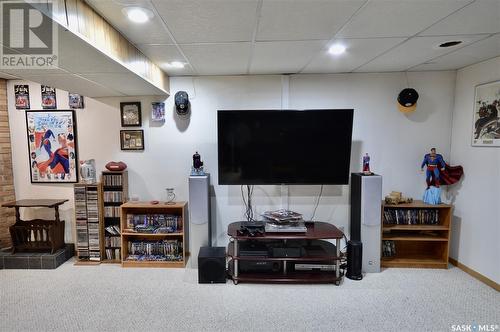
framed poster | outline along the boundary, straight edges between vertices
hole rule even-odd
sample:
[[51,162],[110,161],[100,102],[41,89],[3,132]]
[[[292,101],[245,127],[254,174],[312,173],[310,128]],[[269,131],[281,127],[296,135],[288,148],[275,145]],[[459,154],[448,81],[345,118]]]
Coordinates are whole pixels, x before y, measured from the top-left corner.
[[472,146],[500,146],[500,118],[499,114],[500,108],[500,81],[497,81],[476,86],[475,91],[472,136]]
[[121,130],[120,133],[120,142],[121,150],[144,150],[144,134],[143,130]]
[[121,127],[133,127],[142,125],[141,112],[141,102],[120,102],[121,120]]
[[69,107],[72,109],[83,109],[84,107],[84,97],[79,94],[73,93],[68,93],[69,103]]
[[45,85],[41,85],[42,109],[55,109],[57,108],[56,95],[56,89]]
[[29,85],[14,85],[15,99],[15,105],[16,109],[24,110],[26,109],[30,109],[29,89]]
[[26,111],[26,117],[31,183],[76,183],[78,180],[77,153],[77,141],[75,115],[74,110],[66,110],[52,111],[45,110],[41,111]]
[[165,104],[162,102],[153,102],[152,105],[152,109],[151,120],[155,122],[161,122],[165,121]]

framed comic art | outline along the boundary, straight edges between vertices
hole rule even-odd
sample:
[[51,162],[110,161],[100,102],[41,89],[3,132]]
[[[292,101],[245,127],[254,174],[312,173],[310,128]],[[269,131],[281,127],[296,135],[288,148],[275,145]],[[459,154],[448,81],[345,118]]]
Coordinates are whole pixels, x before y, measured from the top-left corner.
[[141,102],[120,102],[121,122],[121,127],[137,127],[142,125],[141,112]]
[[121,130],[120,133],[120,142],[121,150],[144,150],[144,134],[143,130]]
[[472,146],[491,146],[500,147],[500,118],[499,114],[500,108],[500,81],[497,81],[476,86],[475,91],[473,118],[472,137]]
[[26,111],[26,116],[29,162],[31,183],[78,183],[77,140],[75,114],[73,110],[62,110],[54,111],[45,110],[41,111]]

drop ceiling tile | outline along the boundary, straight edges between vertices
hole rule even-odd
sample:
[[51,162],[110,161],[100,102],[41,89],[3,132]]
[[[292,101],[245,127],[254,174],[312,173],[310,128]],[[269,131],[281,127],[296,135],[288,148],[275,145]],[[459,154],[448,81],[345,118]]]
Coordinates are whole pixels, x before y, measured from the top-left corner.
[[197,0],[151,0],[154,5],[167,24],[174,37],[178,43],[221,42],[246,41],[251,41],[255,23],[258,0],[219,0],[215,1]]
[[500,0],[476,0],[476,1],[453,14],[421,33],[422,36],[443,35],[471,34],[490,33],[500,33]]
[[477,42],[446,55],[439,57],[421,65],[419,65],[411,69],[413,71],[438,70],[444,70],[457,69],[492,58],[500,55],[500,34],[498,34],[488,38]]
[[417,1],[389,0],[372,0],[335,36],[339,38],[362,38],[385,37],[407,37],[412,36],[455,11],[471,2],[473,0],[421,0]]
[[135,44],[143,43],[154,44],[173,44],[172,40],[165,29],[159,17],[153,17],[150,21],[140,24],[134,23],[129,20],[122,11],[123,8],[131,6],[137,6],[152,10],[150,2],[145,0],[133,1],[114,1],[88,0],[87,2],[108,21],[108,22],[125,35],[128,40]]
[[250,74],[271,74],[296,73],[307,64],[307,62],[327,44],[328,40],[316,41],[291,41],[269,42],[257,42],[254,47],[252,59],[250,67]]
[[412,38],[370,62],[355,70],[357,72],[373,72],[396,71],[404,71],[410,68],[423,63],[437,57],[451,52],[475,41],[486,38],[486,35],[469,35],[467,36],[455,36],[451,39],[455,40],[458,39],[463,41],[463,43],[454,47],[446,48],[440,48],[436,46],[442,43],[449,40],[449,37],[416,37]]
[[336,43],[340,43],[346,46],[346,52],[343,54],[338,56],[334,56],[329,53],[326,48],[319,52],[313,59],[304,69],[301,73],[342,73],[349,72],[365,63],[371,59],[397,45],[405,40],[405,38],[376,38],[372,39],[352,39],[334,40],[331,44]]
[[193,75],[194,73],[188,63],[184,68],[180,69],[174,68],[169,68],[166,64],[174,61],[178,61],[186,64],[186,61],[175,45],[138,45],[138,48],[143,52],[145,56],[152,60],[155,63],[164,71],[170,76],[178,76]]
[[366,0],[346,1],[332,0],[310,1],[272,1],[264,0],[262,6],[256,41],[281,40],[329,39],[331,39],[334,35],[363,4]]
[[182,45],[181,47],[186,56],[199,75],[235,75],[246,74],[251,48],[251,43],[229,43],[227,44],[210,44]]

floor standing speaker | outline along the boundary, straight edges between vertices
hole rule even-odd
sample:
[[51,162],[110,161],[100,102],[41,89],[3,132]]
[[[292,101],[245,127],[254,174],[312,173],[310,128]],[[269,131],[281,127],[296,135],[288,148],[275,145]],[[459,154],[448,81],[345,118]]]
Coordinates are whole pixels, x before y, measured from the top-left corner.
[[[209,174],[202,176],[189,176],[189,237],[189,251],[192,253],[197,253],[202,246],[211,246],[211,234],[210,211],[210,202],[209,187],[210,179]],[[190,260],[192,268],[197,268],[197,260]]]
[[225,247],[201,247],[199,251],[198,258],[198,279],[199,283],[226,283],[226,260]]
[[374,272],[380,272],[381,236],[381,212],[382,190],[382,177],[379,175],[373,175],[367,176],[360,173],[351,173],[351,209],[350,232],[350,240],[361,241],[363,245],[362,271],[367,273]]
[[360,280],[363,278],[362,271],[362,242],[354,240],[350,240],[347,244],[347,266],[346,277],[353,280]]

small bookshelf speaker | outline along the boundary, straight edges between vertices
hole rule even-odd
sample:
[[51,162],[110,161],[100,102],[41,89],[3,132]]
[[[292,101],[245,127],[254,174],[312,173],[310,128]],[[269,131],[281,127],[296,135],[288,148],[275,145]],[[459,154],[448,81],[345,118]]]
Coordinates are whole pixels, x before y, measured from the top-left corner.
[[198,260],[198,281],[200,284],[205,283],[226,283],[226,256],[225,247],[201,247],[199,251]]

